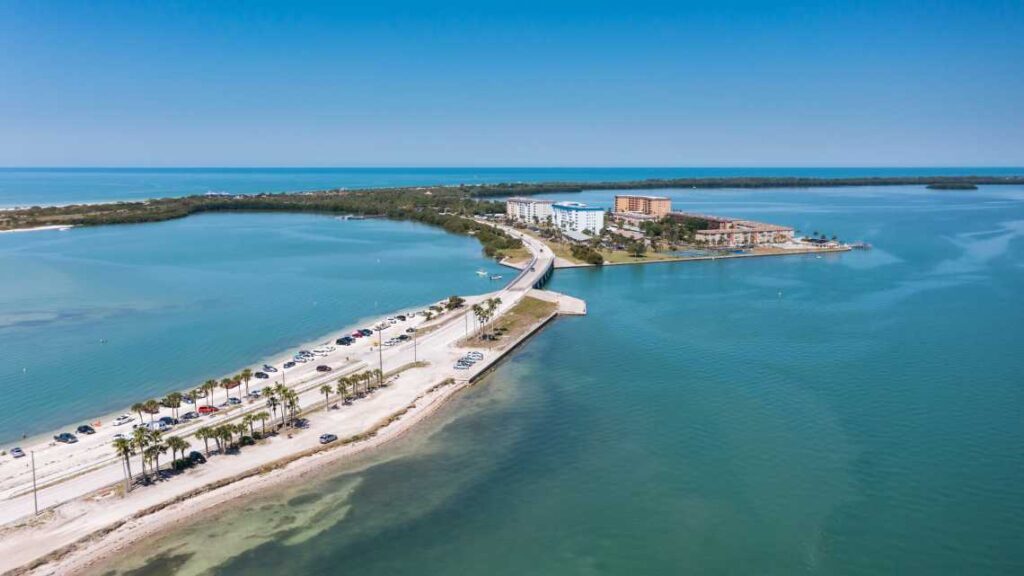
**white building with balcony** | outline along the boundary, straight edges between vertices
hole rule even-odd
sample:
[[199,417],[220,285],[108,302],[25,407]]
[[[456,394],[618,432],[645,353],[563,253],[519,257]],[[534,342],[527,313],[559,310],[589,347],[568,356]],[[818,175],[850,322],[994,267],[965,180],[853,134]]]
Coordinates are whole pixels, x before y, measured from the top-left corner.
[[599,207],[589,206],[576,202],[559,202],[552,205],[553,221],[556,227],[562,230],[578,232],[587,232],[591,234],[598,234],[604,227],[605,210]]
[[506,215],[510,220],[524,222],[532,224],[539,224],[549,222],[553,217],[552,207],[553,201],[547,200],[518,197],[514,197],[506,200]]

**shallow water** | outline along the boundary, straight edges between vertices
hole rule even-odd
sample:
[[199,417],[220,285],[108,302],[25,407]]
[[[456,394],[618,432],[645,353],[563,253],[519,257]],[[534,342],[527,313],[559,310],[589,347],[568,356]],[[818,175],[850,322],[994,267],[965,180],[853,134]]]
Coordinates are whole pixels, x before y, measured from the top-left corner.
[[458,397],[442,415],[373,459],[308,485],[285,488],[245,507],[164,537],[111,569],[120,574],[698,574],[1018,574],[1024,572],[1024,433],[1021,344],[1024,340],[1024,189],[1017,187],[953,193],[911,189],[802,191],[672,192],[703,211],[762,218],[872,242],[874,250],[825,256],[801,256],[557,271],[551,287],[587,299],[588,317],[558,320],[520,350],[487,380]]

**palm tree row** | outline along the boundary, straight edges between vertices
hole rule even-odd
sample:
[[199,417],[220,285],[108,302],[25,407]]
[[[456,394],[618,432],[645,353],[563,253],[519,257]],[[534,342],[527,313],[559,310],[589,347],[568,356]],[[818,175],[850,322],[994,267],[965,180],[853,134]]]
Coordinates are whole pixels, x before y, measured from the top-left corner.
[[293,390],[278,382],[274,387],[265,389],[264,394],[267,407],[271,409],[276,418],[278,408],[281,407],[281,426],[284,426],[287,417],[293,420],[297,415],[300,408],[299,401],[299,395]]
[[480,303],[472,305],[471,309],[478,323],[482,327],[488,323],[495,315],[502,301],[499,297],[491,297]]
[[[165,454],[169,448],[172,452],[172,460],[175,460],[179,452],[184,456],[185,452],[191,445],[185,440],[176,436],[172,436],[165,439],[161,432],[149,429],[145,427],[139,427],[134,430],[131,438],[121,437],[114,440],[112,444],[116,454],[124,459],[126,477],[130,486],[132,482],[131,457],[137,454],[141,455],[140,461],[142,472],[148,482],[150,471],[159,477],[160,469],[159,461],[160,455]],[[150,467],[147,472],[147,463]]]
[[337,385],[333,388],[328,384],[322,385],[318,390],[325,395],[325,407],[329,402],[331,393],[335,393],[341,397],[346,404],[356,398],[363,397],[371,392],[384,386],[385,384],[383,372],[377,368],[346,376],[342,376],[337,379]]
[[179,410],[187,397],[194,406],[202,398],[206,398],[206,405],[211,405],[214,392],[218,387],[225,390],[225,403],[229,396],[229,391],[244,384],[246,397],[249,393],[248,385],[253,376],[253,371],[247,368],[236,375],[228,378],[224,378],[219,381],[212,379],[206,381],[196,388],[186,393],[172,392],[159,400],[153,399],[131,405],[131,411],[138,414],[140,422],[144,419],[143,413],[149,414],[151,423],[162,407],[171,409],[173,417],[177,419]]

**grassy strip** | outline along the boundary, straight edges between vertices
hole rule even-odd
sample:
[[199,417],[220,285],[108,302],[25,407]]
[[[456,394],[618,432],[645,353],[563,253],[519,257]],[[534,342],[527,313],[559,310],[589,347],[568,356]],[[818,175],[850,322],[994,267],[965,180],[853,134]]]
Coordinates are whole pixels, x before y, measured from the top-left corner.
[[[511,341],[516,341],[539,322],[549,317],[556,312],[558,304],[529,296],[524,296],[518,303],[478,333],[465,337],[459,341],[458,346],[491,349],[504,347],[505,343]],[[486,340],[481,337],[486,334],[499,334],[498,340]]]

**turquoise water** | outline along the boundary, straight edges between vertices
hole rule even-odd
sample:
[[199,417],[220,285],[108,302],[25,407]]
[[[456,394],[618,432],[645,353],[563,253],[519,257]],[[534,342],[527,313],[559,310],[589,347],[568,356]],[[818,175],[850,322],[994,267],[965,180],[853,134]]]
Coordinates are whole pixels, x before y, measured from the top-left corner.
[[803,256],[557,271],[550,287],[588,300],[588,317],[558,320],[511,357],[487,380],[457,398],[442,414],[399,444],[317,481],[287,487],[153,542],[112,569],[117,574],[694,574],[975,574],[1024,573],[1024,392],[1022,388],[1024,327],[1024,189],[1017,187],[953,193],[913,189],[672,193],[709,211],[767,218],[866,240],[876,249],[821,257]]
[[916,175],[1024,175],[1024,168],[965,167],[961,168],[723,168],[480,168],[157,168],[147,169],[125,168],[0,168],[0,207],[128,200],[220,192],[245,193],[347,188],[474,183],[559,181],[609,181],[654,178],[743,176],[799,176],[822,177]]
[[5,442],[101,414],[227,373],[365,318],[433,301],[448,294],[486,291],[492,288],[473,273],[482,266],[496,272],[502,268],[482,257],[479,244],[471,238],[454,236],[423,225],[376,220],[344,221],[312,215],[220,214],[147,225],[0,234],[0,395],[8,408],[0,420],[0,441]]

